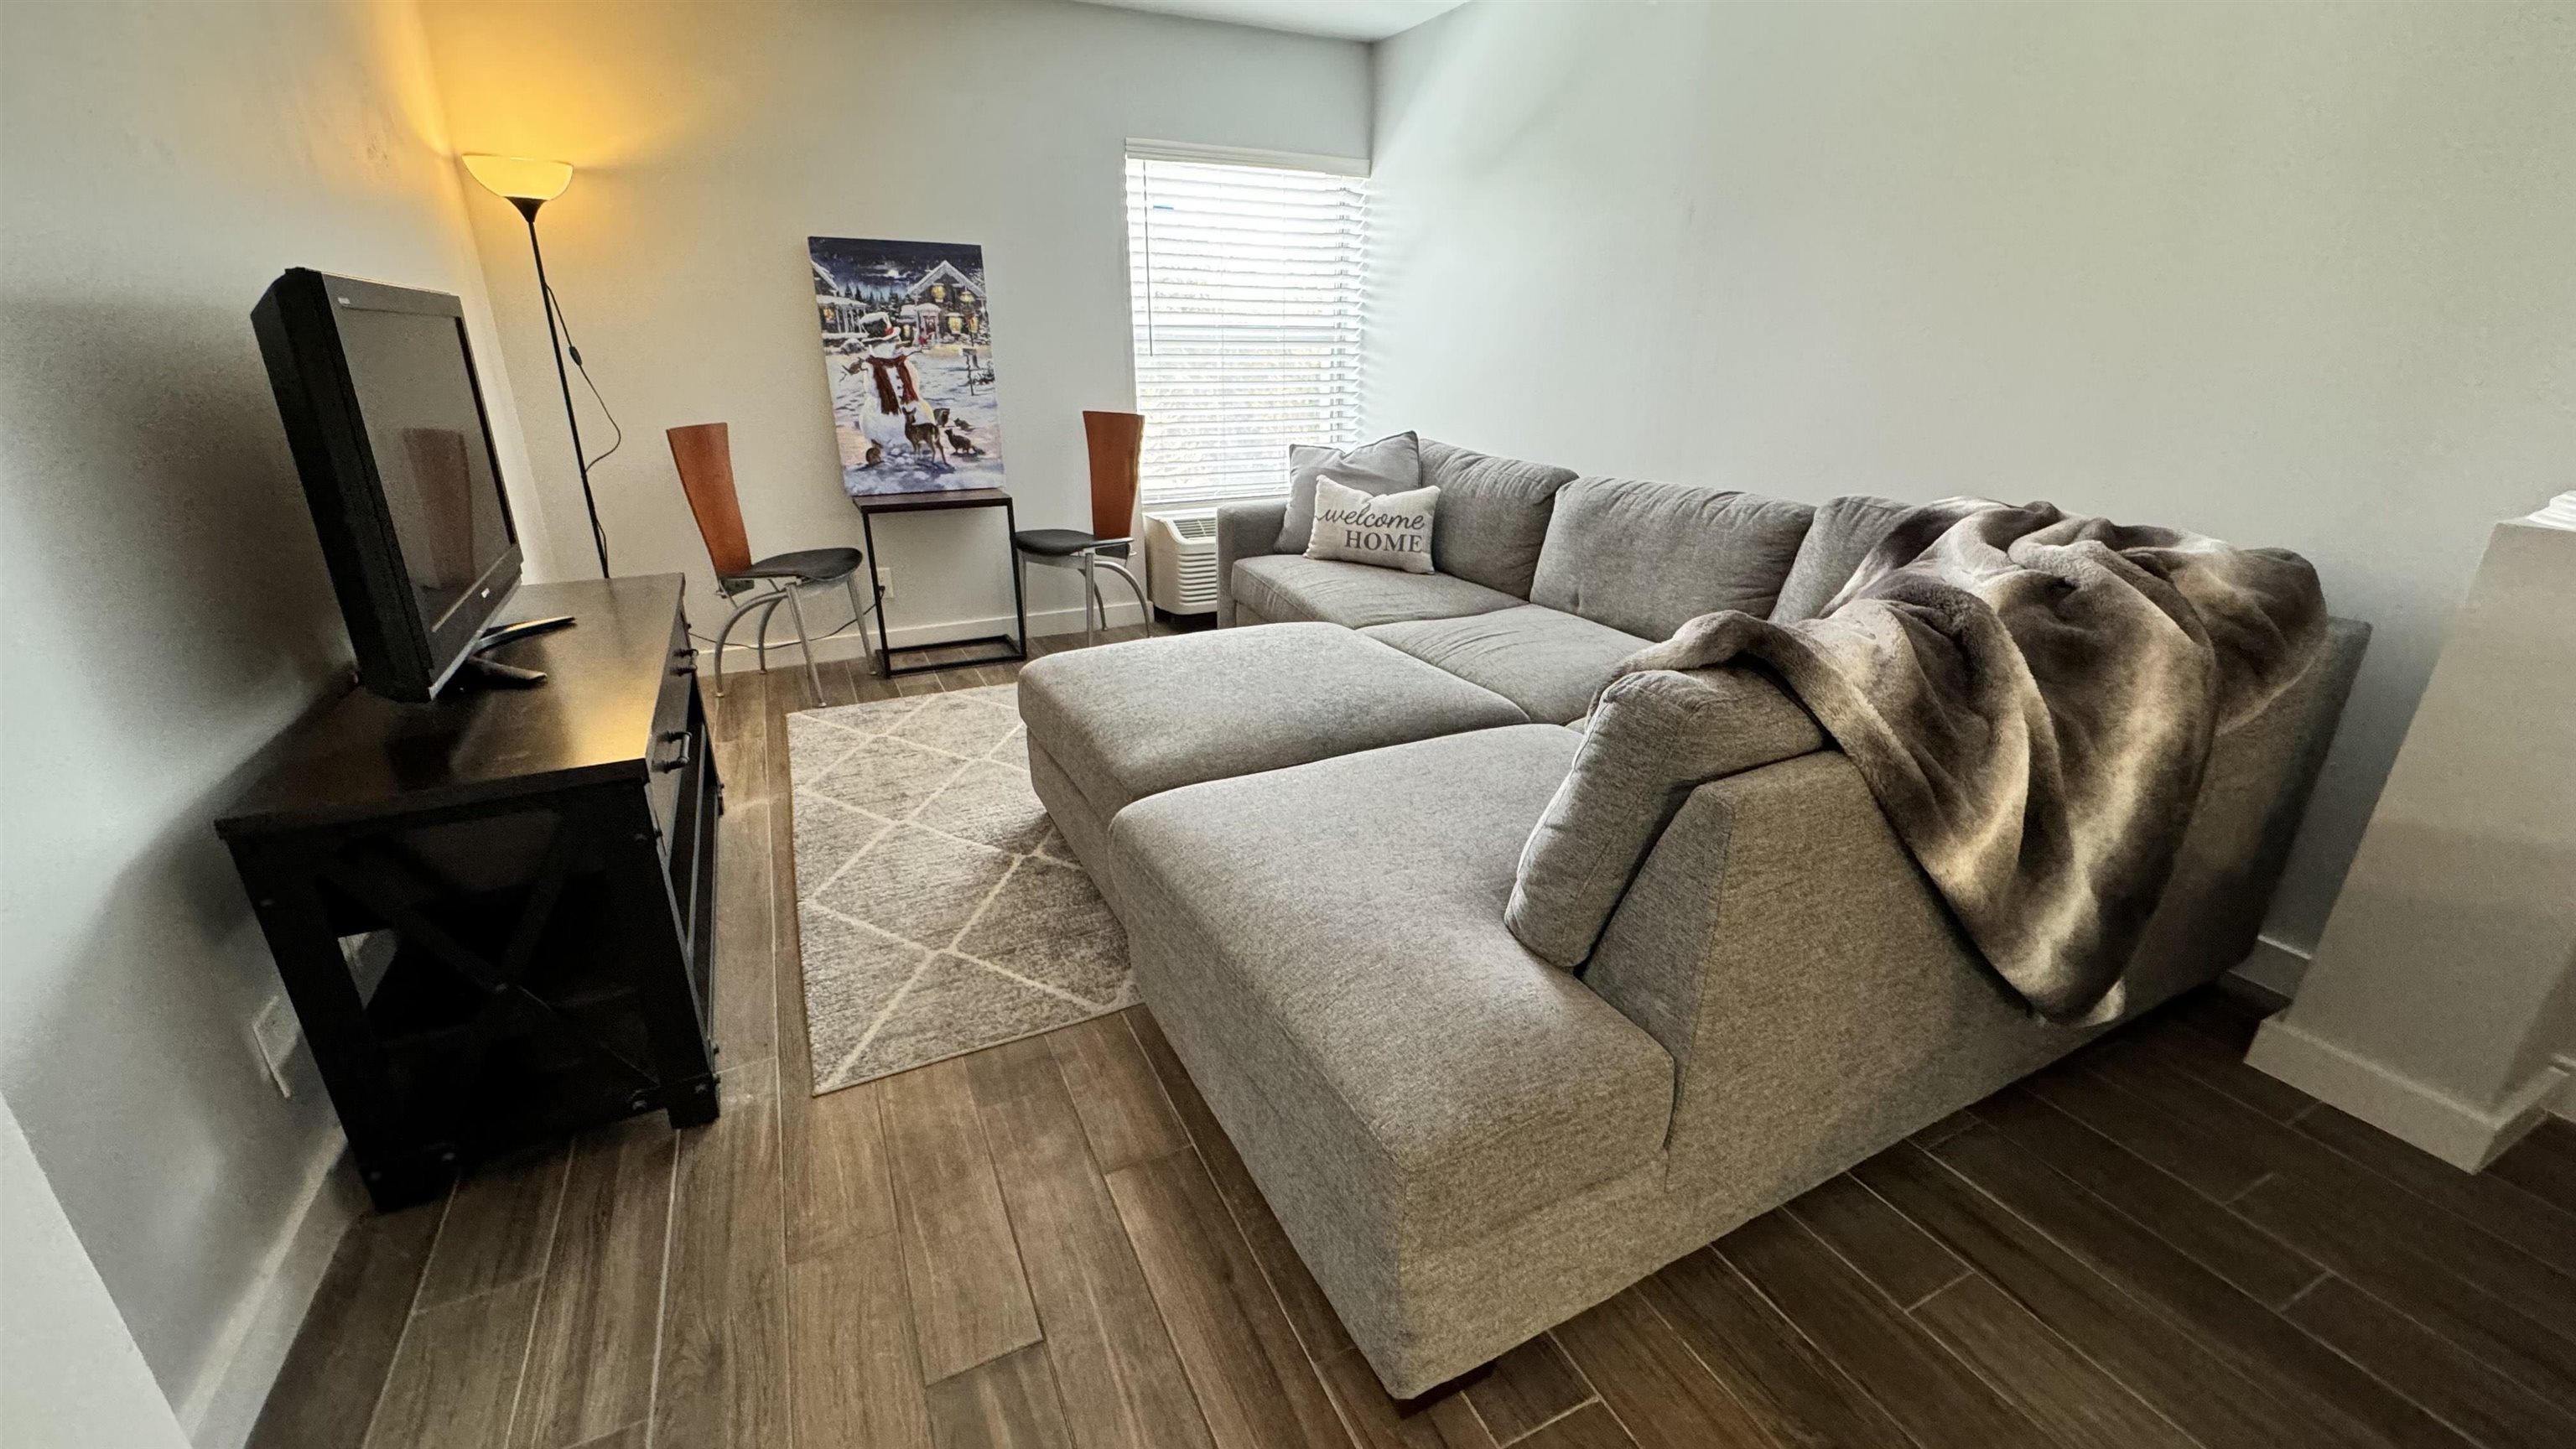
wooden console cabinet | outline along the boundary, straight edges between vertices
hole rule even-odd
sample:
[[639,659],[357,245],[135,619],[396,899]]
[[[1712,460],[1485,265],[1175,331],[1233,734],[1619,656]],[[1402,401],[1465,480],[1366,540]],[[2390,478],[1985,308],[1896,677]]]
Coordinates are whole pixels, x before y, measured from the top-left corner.
[[404,704],[355,690],[282,742],[274,765],[216,827],[230,848],[371,1195],[385,1209],[433,1198],[474,1160],[621,1117],[662,1109],[677,1126],[711,1121],[719,1110],[710,1027],[716,821],[722,802],[676,574],[524,587],[510,617],[573,614],[575,626],[500,647],[493,658],[546,672],[546,684],[517,690],[464,682],[430,704]]

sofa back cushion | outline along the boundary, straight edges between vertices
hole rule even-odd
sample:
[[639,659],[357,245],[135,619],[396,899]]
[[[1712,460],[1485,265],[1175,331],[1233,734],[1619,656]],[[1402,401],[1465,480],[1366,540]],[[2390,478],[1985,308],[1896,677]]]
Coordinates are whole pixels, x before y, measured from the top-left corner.
[[1436,569],[1525,599],[1529,599],[1557,491],[1577,476],[1571,469],[1488,455],[1424,438],[1419,443],[1422,483],[1441,489],[1438,522],[1431,545]]
[[1423,481],[1418,435],[1408,431],[1343,451],[1311,444],[1290,447],[1290,494],[1275,552],[1302,555],[1310,543],[1315,511],[1315,484],[1318,477],[1329,476],[1344,486],[1372,495],[1405,492],[1419,488]]
[[1769,618],[1785,623],[1818,617],[1851,574],[1914,505],[1867,495],[1845,495],[1831,499],[1817,509]]
[[1585,477],[1558,490],[1530,594],[1531,600],[1652,640],[1666,639],[1683,623],[1702,614],[1731,609],[1769,617],[1814,512],[1808,505],[1752,494],[1667,483]]
[[1695,789],[1705,782],[1821,749],[1827,741],[1810,714],[1766,674],[1746,666],[1684,671],[1649,670],[1617,678],[1602,692],[1570,770],[1524,847],[1504,915],[1507,929],[1534,953],[1560,968],[1572,969],[1585,961],[1660,834]]

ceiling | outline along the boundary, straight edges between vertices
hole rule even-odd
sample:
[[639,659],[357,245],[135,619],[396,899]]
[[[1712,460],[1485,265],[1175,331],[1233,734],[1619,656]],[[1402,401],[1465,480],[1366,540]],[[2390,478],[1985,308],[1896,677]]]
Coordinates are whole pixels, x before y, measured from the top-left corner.
[[1086,3],[1178,15],[1302,34],[1365,41],[1382,40],[1453,9],[1465,0],[1081,0]]

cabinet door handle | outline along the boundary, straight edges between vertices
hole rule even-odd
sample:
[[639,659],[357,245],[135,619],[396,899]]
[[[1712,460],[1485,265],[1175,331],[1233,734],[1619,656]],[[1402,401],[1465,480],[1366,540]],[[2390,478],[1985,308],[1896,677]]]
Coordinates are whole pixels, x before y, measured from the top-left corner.
[[667,772],[685,767],[692,757],[695,737],[689,730],[666,732],[658,737],[661,743],[678,745],[668,758],[657,762],[653,767],[657,771]]

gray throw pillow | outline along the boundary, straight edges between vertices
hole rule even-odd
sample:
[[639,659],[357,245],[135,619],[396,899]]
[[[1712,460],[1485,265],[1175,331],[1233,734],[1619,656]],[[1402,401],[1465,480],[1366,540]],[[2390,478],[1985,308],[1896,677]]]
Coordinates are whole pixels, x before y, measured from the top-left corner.
[[1507,927],[1525,946],[1557,967],[1573,970],[1587,959],[1636,873],[1690,793],[1705,782],[1820,749],[1827,741],[1812,717],[1768,676],[1750,668],[1728,666],[1690,671],[1645,670],[1615,679],[1597,700],[1572,767],[1524,848],[1504,916]]
[[1328,475],[1316,480],[1314,524],[1305,557],[1352,562],[1422,574],[1433,573],[1431,544],[1440,489],[1431,486],[1400,493],[1372,495],[1343,485]]
[[1290,448],[1291,484],[1286,514],[1275,549],[1282,554],[1304,554],[1310,541],[1314,512],[1315,481],[1326,474],[1345,486],[1370,494],[1408,492],[1421,486],[1422,474],[1418,435],[1406,431],[1346,451],[1305,444]]

